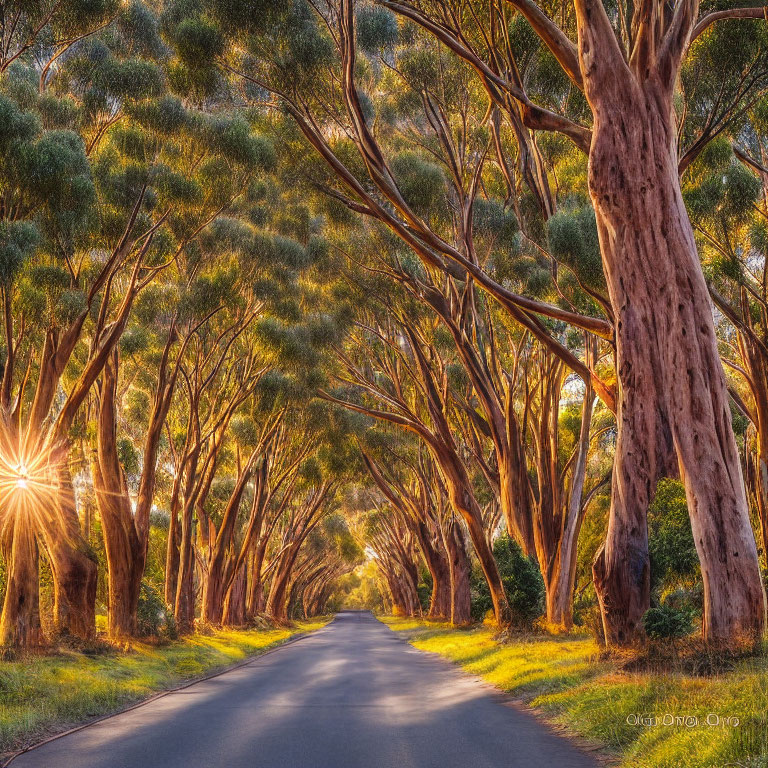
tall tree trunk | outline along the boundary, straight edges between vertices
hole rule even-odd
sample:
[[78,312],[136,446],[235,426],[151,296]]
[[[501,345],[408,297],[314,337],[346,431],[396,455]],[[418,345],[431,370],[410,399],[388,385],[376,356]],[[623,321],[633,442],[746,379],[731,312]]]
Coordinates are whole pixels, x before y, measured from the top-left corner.
[[94,482],[97,489],[97,500],[102,522],[102,530],[107,560],[108,598],[108,633],[111,638],[116,639],[135,637],[137,632],[137,614],[139,595],[144,566],[141,546],[133,524],[129,498],[118,490],[109,491],[110,484],[104,482],[100,469],[94,466]]
[[59,483],[56,510],[49,509],[45,510],[47,517],[42,533],[52,570],[54,585],[54,630],[58,635],[75,637],[88,640],[95,636],[95,607],[97,583],[97,561],[88,544],[83,538],[78,519],[72,482],[67,466],[59,468]]
[[141,581],[144,571],[146,551],[138,535],[126,482],[117,451],[116,418],[116,402],[118,362],[116,351],[105,366],[99,389],[99,401],[97,449],[92,466],[92,471],[97,503],[100,514],[107,561],[108,595],[108,632],[112,639],[135,637],[137,630],[137,613]]
[[209,548],[211,552],[203,585],[201,616],[204,623],[216,624],[221,623],[228,584],[228,577],[233,575],[234,561],[238,556],[238,551],[232,551],[232,544],[242,498],[256,458],[256,452],[254,452],[245,467],[240,472],[234,489],[229,500],[218,531],[212,525]]
[[590,443],[590,427],[594,405],[595,392],[587,382],[582,405],[580,430],[568,496],[559,502],[565,506],[561,519],[561,529],[557,532],[555,549],[547,567],[543,569],[546,595],[546,610],[548,623],[570,631],[573,625],[573,593],[575,581],[578,538],[585,512],[583,501],[583,494]]
[[392,600],[392,613],[396,616],[411,616],[412,612],[408,604],[407,597],[402,588],[402,583],[392,570],[386,574],[386,578],[389,588]]
[[169,518],[169,526],[166,551],[164,595],[166,606],[174,606],[178,579],[179,556],[178,533],[178,515],[176,510],[172,506]]
[[6,568],[6,587],[0,622],[0,647],[27,649],[42,645],[44,641],[40,622],[38,576],[39,578],[39,562],[37,540],[29,521],[23,516],[16,516],[14,520],[8,522],[4,536],[4,544]]
[[[471,541],[488,585],[493,605],[495,619],[498,625],[502,627],[511,625],[512,619],[512,614],[493,552],[482,523],[482,512],[474,499],[470,497],[468,492],[461,493],[448,482],[449,496],[454,507],[462,516],[466,523]],[[475,507],[474,511],[468,511],[468,507]]]
[[259,540],[254,553],[251,571],[251,577],[248,590],[247,609],[246,615],[248,620],[253,619],[256,615],[264,612],[265,608],[265,602],[264,585],[262,575],[262,569],[268,543],[268,537],[262,535]]
[[[616,317],[617,368],[619,381],[618,428],[612,499],[607,539],[593,569],[608,643],[618,645],[633,643],[641,633],[640,619],[650,603],[646,514],[659,478],[669,473],[671,455],[676,455],[685,489],[704,583],[704,637],[712,643],[754,638],[764,630],[765,600],[731,420],[726,382],[719,357],[710,301],[678,180],[676,128],[672,108],[672,86],[659,82],[664,73],[648,76],[641,86],[628,67],[593,81],[585,69],[586,93],[595,117],[589,167],[589,188],[596,214],[604,268]],[[600,40],[581,35],[582,58],[589,62],[602,55]]]
[[[748,373],[753,396],[754,408],[755,450],[747,452],[747,480],[758,515],[764,557],[768,563],[768,358],[762,352],[762,346],[757,343],[755,328],[745,324],[740,330],[739,345],[743,365]],[[748,298],[743,297],[743,314],[750,318]]]
[[194,503],[186,498],[182,512],[179,554],[179,565],[175,604],[175,619],[180,633],[185,634],[191,632],[193,628],[195,615],[195,590],[194,573],[195,567],[194,544]]
[[443,619],[450,618],[451,599],[450,586],[450,567],[444,551],[432,543],[430,532],[427,525],[421,520],[415,522],[414,529],[428,569],[432,578],[432,589],[427,617],[431,619]]
[[288,623],[288,615],[287,594],[292,570],[299,552],[301,542],[298,542],[298,547],[295,543],[284,552],[274,574],[266,605],[266,613],[278,623]]
[[456,519],[452,519],[446,523],[443,535],[448,556],[451,592],[450,619],[452,624],[458,626],[468,625],[471,621],[470,564],[465,545],[461,527]]
[[246,562],[239,569],[226,596],[223,614],[223,623],[228,626],[243,626],[246,622],[246,590],[247,586],[246,571]]

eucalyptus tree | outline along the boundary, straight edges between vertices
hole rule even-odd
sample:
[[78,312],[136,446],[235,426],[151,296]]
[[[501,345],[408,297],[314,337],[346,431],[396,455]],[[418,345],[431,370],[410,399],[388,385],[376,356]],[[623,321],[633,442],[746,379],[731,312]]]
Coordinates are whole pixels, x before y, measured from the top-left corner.
[[265,613],[278,622],[288,622],[288,616],[291,578],[303,546],[308,537],[322,521],[323,517],[332,511],[338,486],[335,480],[324,476],[316,462],[310,459],[302,465],[300,483],[285,512],[277,531],[279,550],[275,556],[275,565],[266,602]]
[[[702,93],[713,81],[700,75],[690,83],[691,102],[705,115],[688,146],[678,141],[687,113],[676,114],[675,102],[680,74],[705,49],[699,63],[714,78],[713,62],[746,55],[719,40],[707,51],[707,42],[725,19],[750,19],[759,26],[764,15],[761,8],[707,9],[700,15],[698,2],[681,0],[671,10],[655,2],[609,9],[590,0],[564,4],[559,25],[536,3],[509,1],[482,9],[451,3],[381,2],[425,29],[475,70],[491,98],[501,109],[519,108],[529,128],[561,132],[589,156],[589,192],[596,215],[603,263],[613,310],[619,380],[618,438],[611,518],[606,543],[594,566],[608,640],[617,643],[632,641],[648,601],[646,514],[657,480],[680,464],[705,583],[704,635],[708,640],[729,642],[762,634],[765,624],[765,602],[732,428],[726,383],[719,360],[713,320],[692,229],[682,197],[679,174],[765,85],[765,69],[759,43],[745,53],[752,61],[738,89],[722,88],[714,100]],[[514,48],[501,42],[509,27],[523,17],[540,41],[542,51],[556,59],[571,88],[581,91],[590,109],[585,116],[532,99],[518,78]],[[481,35],[464,34],[470,25],[478,27]]]
[[[244,122],[221,115],[210,116],[184,107],[170,96],[128,104],[129,119],[123,119],[109,143],[99,152],[99,163],[114,169],[116,157],[112,145],[140,168],[148,164],[156,204],[169,212],[159,245],[165,274],[163,282],[150,293],[128,335],[125,348],[137,355],[144,345],[151,345],[156,353],[156,374],[138,370],[140,387],[149,388],[149,412],[141,448],[142,459],[135,511],[119,466],[116,435],[119,356],[105,372],[99,409],[98,458],[93,467],[105,541],[110,585],[109,631],[112,636],[133,635],[140,583],[144,571],[160,441],[180,377],[184,375],[189,344],[195,345],[226,304],[224,294],[229,289],[245,303],[258,304],[248,289],[226,274],[235,267],[222,261],[222,252],[232,248],[238,222],[222,218],[247,202],[254,175],[267,169],[271,157],[268,145],[252,135]],[[246,224],[241,225],[245,239],[256,237]]]
[[[589,381],[596,381],[600,392],[612,404],[610,390],[563,343],[559,341],[537,320],[520,309],[519,304],[547,311],[558,319],[581,320],[589,327],[607,332],[608,324],[598,320],[585,319],[570,310],[517,296],[499,284],[478,264],[472,228],[473,208],[482,176],[487,148],[483,147],[481,127],[453,136],[453,128],[438,99],[422,90],[421,121],[427,123],[430,136],[416,138],[415,146],[427,148],[421,155],[441,153],[455,192],[450,203],[458,207],[460,213],[453,217],[453,235],[444,235],[445,225],[425,215],[429,197],[441,196],[444,182],[440,171],[417,153],[405,151],[395,157],[400,188],[391,175],[372,171],[371,156],[383,162],[382,150],[362,119],[353,121],[348,133],[352,138],[351,147],[359,150],[377,189],[376,197],[366,191],[359,168],[355,167],[342,138],[336,142],[326,137],[306,105],[308,100],[320,110],[337,111],[333,98],[319,85],[300,97],[292,84],[288,95],[274,83],[285,81],[280,64],[267,60],[266,74],[246,78],[275,92],[279,95],[309,141],[324,158],[346,186],[344,193],[335,188],[335,183],[320,184],[333,198],[355,211],[366,213],[387,225],[432,268],[465,279],[468,273],[484,287],[490,286],[511,313]],[[515,477],[525,473],[524,462],[502,451],[504,478],[502,490],[506,515],[511,529],[518,532],[528,549],[534,548],[530,517],[513,509],[509,488]],[[362,109],[353,84],[346,82],[342,95],[351,114]],[[354,61],[354,46],[350,28],[344,28],[343,54]],[[316,58],[311,66],[323,65],[323,40],[315,30]],[[462,263],[457,273],[440,255],[447,250]],[[451,85],[455,94],[461,94],[462,75],[459,71]],[[449,213],[447,226],[450,233],[452,218]],[[394,130],[405,133],[395,121]],[[304,21],[306,30],[311,22],[308,16]],[[466,129],[468,106],[463,114]],[[470,283],[466,295],[473,295]],[[336,21],[331,11],[329,23]],[[448,303],[443,299],[443,313]],[[460,116],[454,122],[462,125]]]
[[[716,643],[761,634],[765,620],[765,602],[731,422],[725,379],[721,369],[707,291],[680,187],[679,175],[720,129],[731,121],[763,81],[750,77],[726,99],[698,98],[698,111],[710,110],[690,147],[680,145],[675,101],[680,71],[725,20],[740,18],[742,24],[762,24],[759,7],[700,13],[697,1],[681,1],[669,12],[657,4],[610,8],[586,1],[562,5],[559,24],[536,4],[524,2],[465,3],[380,1],[382,5],[414,24],[473,69],[495,108],[517,126],[560,133],[590,158],[589,191],[596,215],[610,304],[607,322],[572,313],[567,322],[616,340],[620,414],[612,512],[607,541],[594,567],[608,641],[620,644],[634,642],[649,596],[646,513],[658,479],[682,468],[705,584],[705,636]],[[314,148],[341,179],[355,209],[385,221],[429,262],[458,265],[501,301],[524,324],[531,325],[531,313],[553,315],[552,309],[502,291],[463,253],[441,239],[406,204],[392,167],[377,141],[370,101],[360,94],[355,81],[359,74],[352,0],[335,3],[299,4],[247,17],[238,6],[211,4],[226,32],[238,38],[240,57],[226,59],[223,65],[249,83],[276,94]],[[387,202],[383,205],[333,151],[328,138],[328,104],[337,123],[343,123],[359,149],[369,179]],[[548,63],[558,67],[557,86],[529,95],[527,88]],[[280,39],[285,57],[259,56]],[[520,78],[520,62],[533,59],[528,84]],[[764,66],[758,48],[751,48],[755,71]],[[209,45],[206,59],[224,58]],[[681,387],[677,373],[682,369],[690,372]],[[729,556],[721,559],[722,538]]]
[[379,506],[370,510],[364,521],[364,533],[367,544],[374,553],[376,565],[388,589],[392,613],[401,616],[421,616],[421,608],[418,593],[418,561],[415,537],[399,515],[390,509]]
[[432,586],[427,617],[433,619],[451,619],[453,623],[462,623],[459,617],[452,617],[450,568],[440,535],[440,529],[431,506],[427,488],[422,485],[418,490],[392,472],[387,470],[368,454],[364,453],[365,464],[371,477],[389,504],[413,535],[429,572],[432,582]]

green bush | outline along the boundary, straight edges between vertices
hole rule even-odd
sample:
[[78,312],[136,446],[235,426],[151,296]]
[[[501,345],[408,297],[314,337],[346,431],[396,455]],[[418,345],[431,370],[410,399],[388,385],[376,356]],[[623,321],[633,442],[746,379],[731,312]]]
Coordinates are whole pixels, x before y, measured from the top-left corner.
[[165,637],[169,639],[175,639],[177,635],[175,620],[172,612],[168,610],[161,591],[147,580],[141,582],[137,613],[137,631],[140,636],[148,636]]
[[[521,627],[528,627],[543,613],[545,596],[543,580],[537,564],[534,559],[524,555],[519,545],[506,534],[499,537],[494,543],[493,550],[513,617],[514,624]],[[472,599],[471,608],[472,618],[479,622],[493,607],[489,590],[482,572],[475,570],[472,575],[471,590]]]
[[649,554],[650,558],[652,590],[656,593],[682,585],[692,588],[700,579],[700,573],[698,557],[694,542],[683,484],[679,480],[661,479],[658,484],[648,515]]
[[692,612],[685,607],[681,608],[671,604],[666,603],[656,607],[650,608],[644,615],[642,620],[645,631],[649,638],[653,640],[669,640],[689,636],[693,631],[693,619]]
[[433,585],[433,580],[431,575],[428,570],[424,569],[420,575],[421,577],[417,587],[417,591],[421,607],[424,612],[428,611],[430,604]]

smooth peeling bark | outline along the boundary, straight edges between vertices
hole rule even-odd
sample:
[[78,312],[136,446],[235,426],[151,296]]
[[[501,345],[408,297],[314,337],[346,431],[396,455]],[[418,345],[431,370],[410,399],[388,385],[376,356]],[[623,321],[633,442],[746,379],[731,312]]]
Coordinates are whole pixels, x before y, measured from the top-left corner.
[[166,559],[164,591],[164,597],[166,605],[171,606],[175,605],[175,597],[177,588],[179,561],[180,557],[178,539],[178,515],[176,511],[172,509],[170,514],[168,536],[166,547]]
[[587,384],[582,405],[581,422],[576,456],[567,499],[559,501],[565,506],[555,548],[548,567],[544,571],[547,622],[568,631],[573,628],[573,594],[575,583],[578,540],[586,509],[583,496],[590,442],[590,428],[594,406],[595,393]]
[[0,647],[11,648],[23,650],[43,645],[44,639],[41,627],[39,609],[39,558],[36,537],[28,520],[23,515],[9,522],[6,533],[5,559],[6,565],[6,587],[0,622]]
[[415,530],[420,547],[432,579],[432,589],[427,617],[434,619],[441,619],[450,618],[451,602],[450,579],[450,567],[445,553],[432,543],[430,533],[426,524],[422,521],[416,521]]
[[92,472],[97,503],[100,515],[107,562],[108,600],[108,634],[114,639],[135,637],[137,629],[137,612],[140,588],[147,553],[137,532],[127,486],[117,451],[116,416],[117,359],[116,354],[105,367],[99,391],[99,407],[96,457],[92,463]]
[[253,619],[256,615],[264,612],[266,605],[266,599],[262,574],[262,569],[269,537],[261,536],[255,549],[251,569],[251,577],[249,581],[246,614],[248,620]]
[[[137,611],[144,560],[140,543],[133,525],[129,498],[118,489],[110,493],[108,485],[99,477],[95,482],[98,505],[102,522],[102,530],[107,561],[108,599],[108,634],[112,639],[133,638],[137,631]],[[93,476],[101,475],[100,470],[96,469]]]
[[247,584],[245,563],[243,564],[238,571],[226,596],[223,613],[223,624],[230,626],[243,626],[246,622],[246,596]]
[[[587,94],[595,119],[589,166],[589,188],[596,215],[605,274],[616,317],[617,366],[619,383],[618,428],[611,508],[606,542],[595,563],[594,574],[608,644],[627,646],[641,637],[640,619],[650,604],[646,513],[659,479],[669,473],[670,455],[676,455],[685,489],[704,583],[704,638],[711,643],[729,643],[761,636],[765,625],[765,601],[739,460],[732,428],[727,388],[718,352],[711,305],[677,175],[676,127],[672,109],[672,87],[665,87],[659,76],[647,76],[641,83],[627,67],[615,67],[611,77],[592,80],[588,64],[600,55],[599,40],[581,36]],[[594,50],[584,57],[585,44]]]
[[[755,437],[755,448],[747,453],[747,488],[757,511],[761,534],[760,539],[765,557],[768,552],[768,358],[763,351],[765,347],[760,341],[755,328],[747,326],[735,313],[729,313],[729,317],[739,330],[739,346],[742,365],[748,374],[748,381],[753,397],[753,407],[750,417],[754,421]],[[748,303],[744,301],[744,307],[748,308]]]
[[765,558],[768,560],[768,446],[763,446],[763,439],[759,436],[760,446],[756,462],[757,466],[756,491],[758,516],[761,532],[761,541]]
[[195,591],[194,569],[195,565],[194,556],[194,505],[188,501],[184,506],[182,514],[179,554],[179,564],[175,602],[175,619],[180,633],[185,634],[191,632],[193,628],[195,615],[195,607],[194,603]]
[[298,556],[301,542],[299,542],[299,546],[293,545],[284,552],[273,578],[266,604],[266,613],[278,623],[288,623],[288,608],[287,599],[292,569]]
[[404,584],[404,590],[408,603],[409,616],[421,616],[422,612],[421,608],[421,604],[418,593],[418,571],[416,563],[403,556],[400,564],[400,568],[403,575],[402,580]]
[[470,580],[471,568],[460,526],[457,521],[452,520],[447,524],[444,539],[449,562],[451,591],[450,618],[452,625],[463,626],[471,623],[471,603]]
[[466,524],[472,544],[489,588],[493,605],[495,621],[501,627],[509,626],[512,622],[512,614],[493,552],[482,524],[482,513],[476,501],[470,495],[468,491],[462,492],[455,488],[449,479],[447,485],[452,505],[461,515]]
[[231,549],[241,501],[255,458],[254,454],[238,478],[234,491],[231,495],[218,532],[213,531],[213,542],[210,546],[210,558],[203,582],[201,616],[203,622],[209,624],[221,624],[227,590],[227,568],[233,565],[230,559],[233,555]]
[[42,534],[52,571],[54,586],[54,632],[58,635],[88,640],[95,638],[95,608],[97,585],[97,561],[90,547],[83,537],[78,519],[72,482],[67,467],[63,465],[59,470],[56,509],[40,510],[46,515],[46,523],[43,528]]

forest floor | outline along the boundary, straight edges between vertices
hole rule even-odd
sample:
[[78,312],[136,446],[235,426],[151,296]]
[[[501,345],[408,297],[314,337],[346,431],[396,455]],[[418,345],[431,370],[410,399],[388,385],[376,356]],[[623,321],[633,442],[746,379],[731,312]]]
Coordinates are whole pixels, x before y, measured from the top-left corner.
[[111,649],[97,653],[61,649],[53,654],[30,656],[14,661],[0,661],[0,766],[8,754],[44,738],[100,716],[116,712],[160,692],[177,687],[185,682],[212,674],[271,649],[298,635],[318,629],[329,621],[330,617],[297,622],[290,628],[213,631],[209,634],[197,634],[160,645],[136,643],[127,651]]
[[463,629],[452,628],[443,623],[380,616],[380,620],[420,650],[437,653],[528,705],[551,722],[592,743],[603,745],[606,755],[623,768],[768,768],[768,656],[752,657],[733,662],[726,671],[707,675],[684,674],[672,668],[649,672],[628,671],[620,659],[605,659],[596,643],[586,635],[525,634],[502,643],[494,639],[494,630],[486,626]]

